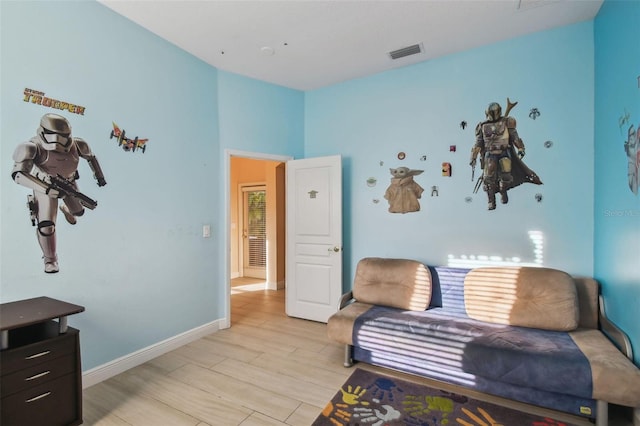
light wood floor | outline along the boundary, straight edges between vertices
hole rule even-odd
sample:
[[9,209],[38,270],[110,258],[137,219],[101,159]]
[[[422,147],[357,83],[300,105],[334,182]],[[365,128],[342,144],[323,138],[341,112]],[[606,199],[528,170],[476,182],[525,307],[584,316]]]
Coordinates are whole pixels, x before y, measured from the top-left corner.
[[342,367],[343,346],[327,341],[325,324],[290,318],[285,315],[284,291],[255,291],[255,284],[233,285],[231,328],[219,331],[85,390],[84,395],[84,425],[174,426],[185,425],[211,426],[226,425],[310,425],[353,370]]
[[[153,426],[294,425],[309,426],[353,371],[342,366],[343,346],[327,340],[325,324],[286,317],[283,291],[256,290],[254,283],[244,281],[233,284],[231,328],[219,331],[89,388],[84,391],[84,425]],[[358,363],[359,368],[374,370],[378,368]],[[612,422],[615,426],[631,424]]]

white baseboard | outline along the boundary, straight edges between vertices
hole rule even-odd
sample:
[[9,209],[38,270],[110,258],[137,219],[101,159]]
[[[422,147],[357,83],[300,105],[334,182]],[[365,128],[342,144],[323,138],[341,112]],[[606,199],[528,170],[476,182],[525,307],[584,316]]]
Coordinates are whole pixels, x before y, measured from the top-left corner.
[[201,338],[217,331],[223,328],[225,319],[219,319],[182,333],[152,345],[99,366],[83,372],[82,376],[83,390],[110,378],[157,357]]
[[240,277],[240,273],[238,272],[232,272],[231,271],[230,276],[231,279],[238,278]]
[[269,282],[266,282],[266,289],[269,290],[281,290],[285,288],[285,281],[279,281],[275,282],[271,281],[267,281]]

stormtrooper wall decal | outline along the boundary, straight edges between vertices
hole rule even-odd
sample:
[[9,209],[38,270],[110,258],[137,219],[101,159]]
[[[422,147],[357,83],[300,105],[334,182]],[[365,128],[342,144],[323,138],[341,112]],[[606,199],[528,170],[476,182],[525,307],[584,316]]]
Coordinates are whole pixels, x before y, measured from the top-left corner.
[[49,113],[42,116],[35,136],[28,141],[18,144],[13,155],[14,164],[11,176],[16,183],[32,190],[33,194],[28,196],[28,202],[32,223],[37,229],[36,234],[44,258],[44,273],[55,273],[59,271],[58,259],[56,247],[56,224],[59,199],[63,200],[60,210],[71,225],[76,224],[78,217],[83,215],[86,208],[93,209],[97,206],[97,202],[79,191],[77,182],[79,175],[77,170],[80,157],[87,161],[97,183],[101,187],[107,184],[98,161],[87,142],[77,137],[72,137],[71,126],[66,118],[57,114]]

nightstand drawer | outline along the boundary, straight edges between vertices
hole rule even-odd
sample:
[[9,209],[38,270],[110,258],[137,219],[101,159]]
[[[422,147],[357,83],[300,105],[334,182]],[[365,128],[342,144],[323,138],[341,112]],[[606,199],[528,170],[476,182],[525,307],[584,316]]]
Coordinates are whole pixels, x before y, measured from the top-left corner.
[[78,408],[75,403],[78,390],[77,384],[77,374],[73,373],[59,378],[21,392],[2,398],[0,408],[0,421],[3,426],[59,426],[73,424],[78,424]]
[[1,368],[2,368],[1,374],[4,375],[11,373],[43,363],[47,363],[56,358],[64,355],[73,353],[76,349],[78,331],[70,328],[67,333],[42,341],[15,348],[2,351],[0,353]]
[[0,389],[2,389],[2,395],[6,397],[20,391],[31,387],[35,387],[41,384],[56,378],[76,371],[77,366],[75,354],[72,353],[52,360],[47,364],[42,363],[28,368],[22,369],[14,373],[2,376],[0,383]]

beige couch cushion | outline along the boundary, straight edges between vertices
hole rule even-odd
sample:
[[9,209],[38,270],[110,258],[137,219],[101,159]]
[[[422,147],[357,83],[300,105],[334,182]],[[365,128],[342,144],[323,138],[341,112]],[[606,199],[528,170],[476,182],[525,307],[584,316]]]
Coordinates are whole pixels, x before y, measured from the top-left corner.
[[464,287],[465,306],[468,315],[475,319],[494,323],[551,330],[566,331],[577,329],[579,317],[579,306],[575,283],[570,275],[562,271],[546,268],[524,267],[491,267],[472,269],[465,278]]
[[598,327],[599,317],[598,306],[599,284],[595,279],[587,277],[573,277],[576,287],[579,303],[579,327],[597,329]]
[[630,407],[640,407],[640,370],[614,346],[601,331],[590,329],[578,329],[569,333],[569,334],[588,360],[591,366],[593,387],[592,398]]
[[353,329],[357,318],[370,309],[374,305],[358,302],[353,302],[337,312],[330,317],[327,323],[327,334],[330,339],[344,344],[353,345]]
[[429,269],[419,262],[413,260],[378,258],[364,258],[358,263],[353,286],[353,295],[356,300],[365,303],[393,307],[406,310],[423,311],[428,307],[431,299],[431,275]]

